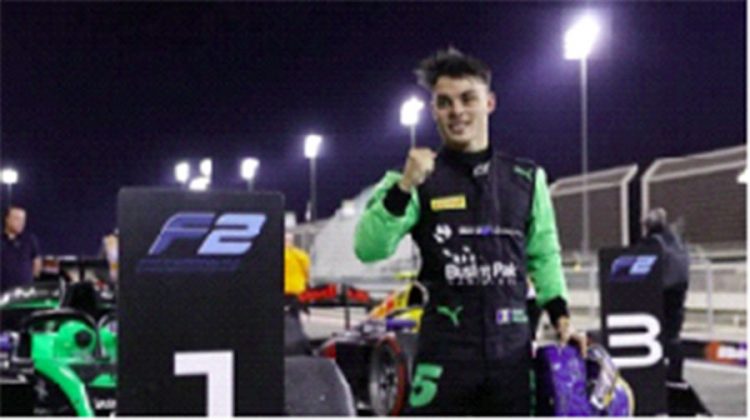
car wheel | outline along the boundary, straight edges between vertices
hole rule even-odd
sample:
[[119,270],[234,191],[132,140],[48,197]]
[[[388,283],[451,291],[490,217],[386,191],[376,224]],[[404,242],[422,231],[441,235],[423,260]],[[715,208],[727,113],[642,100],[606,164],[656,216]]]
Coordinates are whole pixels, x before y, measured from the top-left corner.
[[370,361],[370,368],[368,386],[369,399],[373,414],[380,416],[400,414],[403,410],[408,389],[408,364],[403,352],[396,339],[391,335],[385,335],[375,344]]

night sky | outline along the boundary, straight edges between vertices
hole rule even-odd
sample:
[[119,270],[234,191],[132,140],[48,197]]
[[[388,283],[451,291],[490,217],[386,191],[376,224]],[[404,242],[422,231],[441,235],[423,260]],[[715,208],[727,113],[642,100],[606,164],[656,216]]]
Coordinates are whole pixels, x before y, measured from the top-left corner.
[[[578,62],[564,60],[562,38],[569,23],[583,8],[582,2],[484,3],[203,3],[2,3],[2,131],[0,165],[18,168],[21,180],[13,190],[13,201],[28,207],[29,229],[37,234],[45,254],[94,254],[98,249],[101,236],[115,228],[117,190],[123,186],[174,186],[173,165],[182,158],[214,157],[214,188],[243,189],[238,169],[241,157],[256,156],[262,161],[255,188],[284,192],[288,208],[302,217],[309,191],[308,164],[303,155],[303,136],[314,131],[325,137],[318,165],[319,216],[328,217],[342,202],[378,179],[386,169],[401,167],[408,145],[408,131],[399,124],[399,105],[413,93],[428,99],[427,93],[416,85],[412,72],[421,58],[451,44],[486,61],[491,67],[499,107],[490,120],[493,145],[514,155],[532,158],[547,168],[551,180],[580,172],[580,87]],[[593,2],[591,10],[602,19],[604,32],[589,61],[589,141],[590,171],[636,162],[644,169],[658,156],[676,156],[746,143],[746,15],[744,2],[731,2]],[[426,112],[417,132],[420,145],[439,146],[438,136]]]

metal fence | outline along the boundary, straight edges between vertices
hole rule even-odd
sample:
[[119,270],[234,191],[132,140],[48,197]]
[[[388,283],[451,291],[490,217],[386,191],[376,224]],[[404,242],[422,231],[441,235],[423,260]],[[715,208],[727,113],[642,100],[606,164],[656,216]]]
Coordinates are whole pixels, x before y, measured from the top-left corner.
[[[686,305],[687,321],[693,331],[712,333],[721,328],[746,327],[747,297],[747,267],[745,263],[716,263],[704,258],[693,258],[690,269],[690,283]],[[595,266],[580,269],[566,268],[565,273],[569,293],[571,309],[588,316],[588,323],[598,323],[600,306],[598,270]]]
[[746,197],[747,185],[738,181],[739,174],[746,169],[746,145],[679,157],[657,159],[641,177],[641,217],[645,216],[650,208],[661,207],[667,210],[670,220],[675,221],[688,243],[700,245],[709,254],[714,257],[727,257],[746,258]]
[[[637,172],[637,165],[628,165],[589,173],[586,190],[588,195],[589,205],[589,245],[591,250],[609,246],[625,246],[630,243],[629,230],[629,211],[630,207],[628,189]],[[583,177],[578,175],[558,179],[549,188],[555,211],[564,261],[572,261],[588,260],[592,255],[580,256],[583,240],[582,227],[583,223],[582,214]]]

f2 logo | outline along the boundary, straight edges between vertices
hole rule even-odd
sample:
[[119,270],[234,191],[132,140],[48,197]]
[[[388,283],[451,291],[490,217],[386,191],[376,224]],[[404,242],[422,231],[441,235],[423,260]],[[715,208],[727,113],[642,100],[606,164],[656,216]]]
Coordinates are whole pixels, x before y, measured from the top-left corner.
[[652,366],[658,363],[662,360],[663,352],[662,346],[658,339],[661,329],[659,322],[654,316],[647,314],[613,314],[606,317],[607,329],[632,329],[637,328],[646,330],[645,332],[625,333],[610,333],[608,339],[610,349],[627,348],[647,348],[648,352],[644,355],[623,357],[612,357],[613,362],[620,368],[643,368]]
[[657,260],[657,255],[624,255],[619,257],[612,263],[610,276],[613,281],[622,281],[643,279],[650,274]]
[[170,247],[175,240],[191,240],[204,239],[196,254],[203,256],[215,256],[240,255],[246,253],[252,246],[251,240],[259,234],[266,220],[266,215],[255,213],[227,213],[220,216],[213,225],[213,230],[211,226],[215,218],[215,213],[209,212],[187,212],[175,214],[165,222],[160,233],[150,248],[148,254],[152,256],[160,255]]

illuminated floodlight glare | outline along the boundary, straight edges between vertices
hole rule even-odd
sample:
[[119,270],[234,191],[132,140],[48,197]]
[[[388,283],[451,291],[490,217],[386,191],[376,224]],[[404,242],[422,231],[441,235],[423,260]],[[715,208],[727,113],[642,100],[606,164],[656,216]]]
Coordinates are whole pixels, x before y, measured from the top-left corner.
[[600,31],[599,25],[592,16],[586,15],[581,18],[565,33],[564,42],[566,59],[586,59],[591,51],[598,35]]
[[405,126],[414,126],[418,123],[420,111],[424,108],[424,103],[420,100],[415,97],[411,97],[411,98],[402,104],[400,117],[401,124]]
[[204,176],[210,178],[212,174],[212,160],[209,158],[208,158],[201,160],[201,161],[199,165],[200,173]]
[[347,218],[356,215],[356,209],[354,200],[344,200],[342,201],[341,212],[342,216],[347,217]]
[[293,212],[289,211],[284,213],[284,223],[285,229],[289,229],[293,228],[297,225],[297,221],[296,214]]
[[256,175],[259,164],[259,160],[255,158],[247,158],[242,160],[241,167],[241,177],[245,180],[250,181],[254,179]]
[[9,168],[2,170],[1,177],[2,183],[5,184],[12,185],[17,183],[18,181],[18,173],[15,169]]
[[314,159],[317,157],[321,143],[322,143],[322,137],[319,135],[312,134],[305,137],[305,143],[305,150],[304,148],[305,157],[309,159]]
[[183,184],[187,183],[190,177],[190,166],[188,162],[183,161],[175,165],[174,172],[175,178],[178,182]]
[[745,168],[739,175],[737,179],[737,182],[743,184],[747,184],[748,182],[748,175],[747,168]]
[[195,191],[205,191],[207,190],[210,183],[210,179],[207,177],[197,177],[190,181],[189,185],[189,189]]

